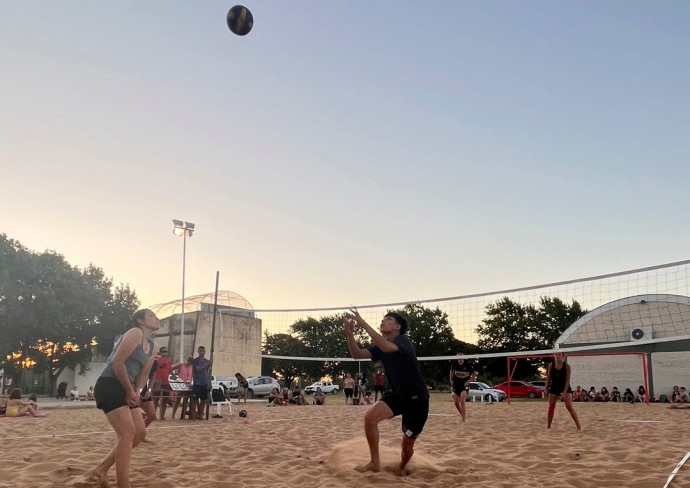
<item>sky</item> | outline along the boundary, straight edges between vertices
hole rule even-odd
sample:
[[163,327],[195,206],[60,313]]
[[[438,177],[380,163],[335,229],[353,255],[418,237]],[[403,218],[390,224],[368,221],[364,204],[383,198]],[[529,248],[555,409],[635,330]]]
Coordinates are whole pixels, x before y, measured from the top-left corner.
[[118,2],[3,0],[0,21],[0,231],[34,251],[56,250],[75,266],[99,265],[117,283],[130,283],[145,306],[181,298],[183,241],[172,233],[172,218],[194,222],[197,230],[186,242],[186,296],[212,292],[220,271],[220,288],[241,294],[257,309],[325,307],[420,300],[547,283],[687,259],[690,163],[690,29],[690,3],[683,1],[489,1],[248,1],[255,27],[245,38],[230,33],[224,18],[232,3],[159,0]]

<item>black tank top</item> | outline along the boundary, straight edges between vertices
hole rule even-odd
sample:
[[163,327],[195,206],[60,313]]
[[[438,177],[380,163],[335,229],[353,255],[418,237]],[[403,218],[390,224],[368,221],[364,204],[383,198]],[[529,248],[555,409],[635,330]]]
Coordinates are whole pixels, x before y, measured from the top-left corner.
[[550,379],[549,392],[551,394],[559,394],[565,391],[567,387],[566,383],[567,375],[567,363],[564,362],[560,370],[556,368],[555,361],[551,365]]

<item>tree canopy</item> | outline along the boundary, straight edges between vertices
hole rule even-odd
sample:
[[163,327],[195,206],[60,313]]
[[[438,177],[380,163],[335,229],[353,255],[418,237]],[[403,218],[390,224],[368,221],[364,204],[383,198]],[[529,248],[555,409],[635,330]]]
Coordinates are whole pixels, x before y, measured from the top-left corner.
[[[575,299],[569,306],[557,297],[541,297],[537,306],[520,304],[505,297],[486,307],[486,316],[476,330],[479,337],[478,346],[485,352],[512,352],[551,349],[560,335],[574,322],[587,313]],[[539,367],[543,364],[543,360],[536,361],[519,361],[516,373],[519,377],[535,376]],[[489,361],[491,374],[500,377],[500,371],[505,372],[505,359]]]
[[23,368],[31,368],[38,373],[49,371],[54,385],[61,372],[66,368],[84,367],[91,359],[93,346],[108,352],[112,347],[114,337],[121,332],[128,318],[136,309],[139,303],[135,293],[128,285],[113,287],[112,280],[106,277],[102,269],[90,265],[82,270],[69,264],[63,256],[53,251],[37,253],[28,250],[17,241],[0,233],[0,327],[0,357],[9,359],[3,366],[10,372]]

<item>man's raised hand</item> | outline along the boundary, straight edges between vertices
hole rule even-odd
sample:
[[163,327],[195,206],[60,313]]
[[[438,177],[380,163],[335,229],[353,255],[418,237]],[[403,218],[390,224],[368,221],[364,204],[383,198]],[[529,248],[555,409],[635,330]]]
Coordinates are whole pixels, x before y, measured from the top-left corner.
[[352,335],[354,334],[354,330],[355,320],[353,317],[348,314],[344,314],[343,317],[343,326],[344,332],[348,335]]

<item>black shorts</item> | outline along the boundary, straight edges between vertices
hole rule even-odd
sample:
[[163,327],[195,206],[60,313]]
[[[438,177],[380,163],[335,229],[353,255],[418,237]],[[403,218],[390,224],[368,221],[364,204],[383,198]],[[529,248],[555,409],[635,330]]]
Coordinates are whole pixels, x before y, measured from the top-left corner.
[[463,383],[459,381],[455,381],[453,385],[453,393],[459,396],[463,391],[468,392],[469,392],[469,381]]
[[429,407],[429,401],[428,397],[418,398],[402,398],[391,391],[384,393],[381,399],[393,412],[394,416],[402,415],[402,430],[405,435],[410,438],[416,438],[422,431],[428,417]]
[[124,406],[129,406],[127,400],[127,394],[125,389],[117,378],[105,377],[99,377],[94,388],[94,396],[96,400],[96,406],[107,414],[111,411]]
[[374,387],[374,391],[377,392],[383,393],[384,389],[384,385],[375,385]]
[[353,397],[354,389],[352,388],[344,388],[345,397],[347,398],[351,398]]
[[208,399],[208,387],[205,385],[193,385],[192,396],[192,398],[202,400],[204,401]]
[[[571,394],[573,393],[573,391],[571,387],[569,385],[566,393]],[[552,395],[556,395],[560,396],[562,394],[553,392],[549,389],[549,394]],[[558,391],[562,392],[563,391],[563,387],[561,385],[558,390]]]
[[168,384],[162,384],[157,380],[152,391],[153,396],[172,396],[172,387]]

